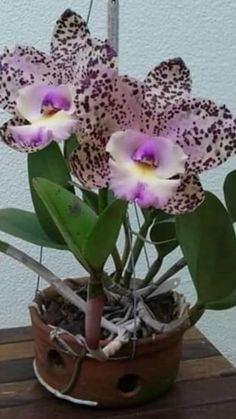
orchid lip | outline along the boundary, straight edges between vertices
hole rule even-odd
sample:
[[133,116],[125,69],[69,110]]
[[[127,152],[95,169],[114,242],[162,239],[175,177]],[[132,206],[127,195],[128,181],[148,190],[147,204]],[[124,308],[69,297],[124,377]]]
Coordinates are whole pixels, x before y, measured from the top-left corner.
[[174,144],[168,137],[151,137],[146,134],[128,130],[127,131],[115,133],[109,141],[107,149],[111,156],[110,161],[111,178],[110,185],[116,196],[131,202],[135,202],[142,208],[154,207],[158,208],[166,204],[175,193],[180,184],[180,177],[176,178],[171,178],[184,173],[187,156],[178,145]]
[[154,167],[158,166],[157,156],[155,150],[155,145],[152,140],[148,140],[147,142],[143,144],[133,153],[132,158],[133,161],[146,165]]
[[16,104],[17,111],[23,118],[31,123],[34,123],[43,117],[48,117],[53,116],[57,113],[66,113],[71,116],[75,111],[74,97],[75,91],[73,86],[69,84],[67,85],[61,85],[55,86],[40,84],[33,84],[23,88],[18,91],[18,96]]
[[140,164],[144,166],[158,167],[158,165],[156,161],[152,158],[145,157],[143,158],[136,158],[132,157],[132,160],[135,162]]
[[44,113],[48,113],[57,111],[62,110],[67,111],[69,110],[71,105],[69,101],[65,98],[59,96],[52,93],[48,93],[44,98],[42,102],[41,112]]

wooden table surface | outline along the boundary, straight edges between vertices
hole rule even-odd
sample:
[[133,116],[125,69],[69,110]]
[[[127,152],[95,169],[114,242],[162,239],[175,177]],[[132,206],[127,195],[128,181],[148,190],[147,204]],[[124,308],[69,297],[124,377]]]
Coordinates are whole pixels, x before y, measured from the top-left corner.
[[181,366],[177,381],[171,391],[161,399],[141,407],[124,410],[97,410],[76,406],[64,401],[59,400],[50,394],[36,381],[32,367],[33,345],[30,327],[7,329],[0,331],[0,419],[91,419],[95,418],[110,419],[152,419],[202,419],[206,418],[219,419],[236,419],[236,371],[231,365],[207,339],[196,329],[189,330],[185,338]]

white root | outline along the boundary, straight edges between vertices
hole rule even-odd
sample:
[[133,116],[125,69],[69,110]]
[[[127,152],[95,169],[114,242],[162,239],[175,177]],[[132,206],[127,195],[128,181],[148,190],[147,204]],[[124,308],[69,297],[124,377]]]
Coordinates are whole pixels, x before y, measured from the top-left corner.
[[191,323],[189,319],[189,304],[186,302],[184,297],[176,294],[179,306],[178,318],[168,323],[163,323],[157,320],[156,319],[151,311],[142,299],[139,301],[137,309],[139,316],[146,325],[152,328],[155,332],[160,333],[164,333],[173,331],[178,329],[182,327],[190,327]]

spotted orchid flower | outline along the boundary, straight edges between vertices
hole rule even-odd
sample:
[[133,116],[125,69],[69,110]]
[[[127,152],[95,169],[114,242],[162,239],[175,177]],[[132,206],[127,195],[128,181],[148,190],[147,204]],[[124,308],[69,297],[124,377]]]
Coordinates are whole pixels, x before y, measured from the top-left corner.
[[17,145],[25,149],[34,151],[45,147],[50,142],[54,140],[59,142],[68,138],[70,134],[76,131],[77,121],[75,115],[75,106],[73,100],[75,94],[73,86],[67,85],[61,85],[57,87],[34,84],[23,88],[18,91],[18,96],[16,100],[16,109],[20,116],[26,120],[27,124],[13,126],[9,125],[9,133],[12,137]]
[[77,113],[78,105],[78,95],[82,87],[90,77],[90,73],[100,68],[115,68],[115,53],[110,47],[107,41],[101,41],[91,37],[85,21],[78,15],[70,10],[66,10],[58,20],[53,31],[50,55],[33,48],[18,46],[12,51],[6,49],[0,57],[0,107],[14,116],[0,128],[0,136],[7,145],[19,151],[31,152],[43,148],[52,141],[59,141],[66,140],[71,133],[76,133],[79,122]]
[[123,132],[118,132],[112,135],[106,148],[112,158],[110,162],[111,175],[110,186],[116,196],[128,201],[135,202],[142,207],[159,207],[166,204],[175,193],[181,181],[174,176],[184,173],[187,156],[180,147],[167,138],[161,137],[151,137],[140,132],[128,130]]
[[[88,105],[91,110],[98,108],[103,112],[100,116],[98,125],[92,124],[93,113],[83,122],[88,131],[92,123],[90,134],[71,155],[71,164],[73,172],[88,187],[102,187],[110,184],[116,195],[138,203],[145,207],[151,205],[173,214],[192,211],[204,200],[204,194],[198,176],[201,172],[219,165],[236,152],[236,120],[226,106],[218,106],[210,100],[191,96],[191,82],[190,73],[183,61],[179,58],[166,61],[155,67],[142,82],[133,80],[126,76],[117,76],[106,74],[106,84],[101,81],[99,93],[88,97]],[[108,95],[105,86],[109,86]],[[165,166],[165,172],[161,171]]]
[[110,177],[109,156],[106,150],[106,146],[112,133],[117,131],[131,128],[139,130],[141,113],[141,85],[138,81],[126,76],[119,76],[116,70],[104,69],[100,74],[95,77],[90,79],[89,83],[85,85],[78,96],[79,100],[80,113],[79,118],[79,145],[72,153],[70,157],[70,162],[72,173],[79,179],[81,183],[90,188],[103,188],[108,186]]

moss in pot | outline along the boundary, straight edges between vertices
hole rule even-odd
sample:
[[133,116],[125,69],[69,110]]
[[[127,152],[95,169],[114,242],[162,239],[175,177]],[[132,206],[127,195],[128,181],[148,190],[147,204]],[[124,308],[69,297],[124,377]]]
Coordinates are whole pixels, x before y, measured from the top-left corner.
[[[0,250],[35,272],[48,282],[50,287],[38,293],[30,308],[35,344],[35,372],[41,384],[57,396],[76,403],[92,406],[110,407],[131,406],[159,397],[172,385],[178,371],[183,335],[202,315],[206,309],[225,309],[235,305],[236,273],[236,241],[232,222],[234,218],[234,175],[230,174],[224,184],[228,211],[215,195],[202,189],[198,176],[202,171],[216,166],[235,154],[236,121],[224,105],[220,107],[209,100],[192,97],[190,72],[181,58],[166,60],[151,70],[143,81],[118,74],[116,67],[116,54],[107,41],[99,41],[92,38],[82,17],[67,9],[58,20],[54,29],[50,56],[30,48],[18,47],[12,52],[6,51],[1,57],[0,104],[14,116],[0,128],[1,139],[13,149],[28,152],[28,173],[34,213],[13,208],[0,209],[0,227],[2,231],[42,247],[63,250],[71,253],[87,273],[87,277],[64,281],[40,263],[8,243],[0,241]],[[176,290],[180,280],[175,275],[187,265],[198,296],[192,308]],[[182,255],[166,272],[160,272],[166,257],[177,248]],[[138,263],[144,251],[147,264],[146,272],[138,279]],[[63,150],[58,144],[64,142]]]

